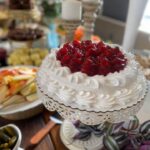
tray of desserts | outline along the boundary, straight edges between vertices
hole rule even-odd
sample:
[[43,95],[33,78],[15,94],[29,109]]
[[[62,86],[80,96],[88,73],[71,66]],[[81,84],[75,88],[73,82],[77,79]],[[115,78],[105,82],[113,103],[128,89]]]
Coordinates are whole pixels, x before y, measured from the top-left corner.
[[26,23],[22,23],[18,25],[13,29],[11,29],[8,33],[8,38],[10,41],[10,43],[13,49],[15,48],[26,47],[34,47],[35,44],[36,46],[40,47],[46,47],[47,45],[46,40],[47,42],[47,34],[51,31],[48,28],[48,27],[34,23],[30,23],[24,24]]
[[40,99],[38,98],[36,88],[36,74],[38,70],[36,67],[28,66],[20,66],[16,67],[7,67],[0,69],[0,116],[1,116],[8,119],[14,120],[18,120],[28,118],[42,111],[42,107],[41,105],[42,103]]
[[31,11],[33,8],[33,1],[31,0],[18,0],[20,1],[16,0],[9,0],[8,3],[9,13],[9,17],[11,18],[15,18],[24,19],[22,20],[29,18],[31,15]]
[[44,31],[38,28],[33,29],[31,28],[15,28],[17,29],[10,30],[8,33],[8,38],[14,41],[21,41],[19,42],[24,41],[34,41],[39,39],[43,37],[44,33],[42,32]]
[[9,9],[14,10],[29,10],[33,8],[33,5],[32,0],[18,0],[20,1],[16,0],[9,0],[9,5],[8,3]]
[[29,23],[23,24],[25,23],[20,23],[20,25],[19,23],[17,27],[20,28],[24,28],[25,27],[31,29],[39,29],[43,31],[44,35],[50,32],[49,28],[46,26],[36,23]]

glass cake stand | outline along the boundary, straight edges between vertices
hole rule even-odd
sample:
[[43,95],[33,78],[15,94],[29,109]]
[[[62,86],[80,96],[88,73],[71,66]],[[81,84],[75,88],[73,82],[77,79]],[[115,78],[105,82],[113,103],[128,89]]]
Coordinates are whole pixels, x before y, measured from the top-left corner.
[[47,80],[49,79],[45,79],[40,75],[42,74],[38,74],[37,81],[38,93],[40,97],[43,101],[44,106],[50,111],[57,111],[65,120],[61,128],[60,135],[61,138],[63,142],[66,146],[67,147],[72,150],[83,150],[87,149],[92,150],[98,150],[102,148],[103,147],[102,138],[103,137],[98,137],[93,134],[89,140],[85,141],[79,140],[75,140],[73,139],[74,135],[78,132],[72,122],[79,120],[84,124],[87,125],[98,125],[105,122],[106,121],[114,123],[117,123],[128,120],[130,116],[134,116],[140,109],[143,105],[148,89],[147,87],[146,90],[144,98],[140,100],[135,104],[129,107],[123,108],[118,110],[102,112],[100,110],[99,112],[93,111],[81,110],[77,108],[74,108],[70,106],[67,106],[57,100],[57,97],[53,96],[53,98],[48,96],[48,95],[45,90],[44,85],[42,87],[40,80]]

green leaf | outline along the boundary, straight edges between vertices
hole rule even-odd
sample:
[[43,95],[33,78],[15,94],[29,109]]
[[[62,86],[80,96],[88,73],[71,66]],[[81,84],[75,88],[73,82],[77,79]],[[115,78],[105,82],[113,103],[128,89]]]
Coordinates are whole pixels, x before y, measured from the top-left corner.
[[113,134],[117,134],[121,132],[120,131],[123,127],[124,122],[122,122],[114,124]]
[[147,133],[143,135],[145,139],[146,140],[150,140],[150,133]]
[[108,127],[111,123],[107,122],[103,122],[105,123],[100,123],[102,124],[98,125],[98,129],[103,130],[105,133]]
[[150,120],[145,122],[140,126],[139,131],[140,133],[144,134],[148,134],[149,133],[150,135]]
[[114,129],[114,125],[113,124],[109,122],[105,122],[104,127],[105,127],[104,130],[106,134],[107,135],[111,135],[112,134]]
[[81,133],[80,132],[76,134],[73,138],[74,140],[78,140],[85,141],[89,140],[91,136],[91,132],[87,132]]
[[125,144],[127,140],[128,140],[126,135],[123,133],[119,133],[117,134],[116,134],[113,136],[115,140],[118,144],[119,145],[124,145],[124,142]]
[[138,128],[139,124],[139,119],[135,116],[130,117],[130,120],[123,125],[123,127],[127,130],[134,130]]
[[115,140],[112,136],[107,135],[107,136],[104,137],[103,142],[104,145],[107,150],[119,150],[119,146]]
[[134,150],[138,150],[141,144],[135,139],[132,139],[130,140],[132,145],[134,149]]

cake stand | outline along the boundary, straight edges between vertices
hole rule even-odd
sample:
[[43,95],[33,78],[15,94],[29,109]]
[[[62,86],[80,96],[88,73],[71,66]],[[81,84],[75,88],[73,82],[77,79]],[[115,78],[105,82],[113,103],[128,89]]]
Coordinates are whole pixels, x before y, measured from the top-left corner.
[[91,126],[92,125],[98,125],[103,123],[107,121],[113,123],[117,123],[128,120],[130,116],[134,116],[140,109],[142,107],[148,90],[147,90],[148,85],[145,90],[145,96],[136,103],[133,105],[125,108],[121,108],[117,110],[111,111],[102,112],[100,111],[92,111],[82,110],[68,105],[68,106],[60,102],[56,96],[51,96],[53,97],[48,96],[47,92],[46,91],[46,87],[43,83],[49,79],[45,78],[44,79],[44,74],[46,74],[46,68],[41,68],[37,76],[37,82],[38,92],[39,96],[43,101],[44,106],[50,111],[57,111],[65,120],[61,128],[60,135],[61,138],[66,147],[67,147],[72,150],[87,150],[85,149],[92,150],[98,150],[102,148],[103,147],[103,143],[102,141],[103,137],[98,137],[93,134],[91,135],[90,139],[86,141],[78,140],[74,140],[73,138],[78,132],[78,131],[73,124],[74,121],[80,120],[83,124]]

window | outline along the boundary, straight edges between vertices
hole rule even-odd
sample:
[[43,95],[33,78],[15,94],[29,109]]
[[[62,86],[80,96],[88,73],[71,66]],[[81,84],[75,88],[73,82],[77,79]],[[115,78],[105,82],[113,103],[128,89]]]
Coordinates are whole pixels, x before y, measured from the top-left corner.
[[141,24],[139,28],[140,31],[143,31],[150,34],[150,0],[148,0],[145,11],[144,12],[143,18],[142,19]]

